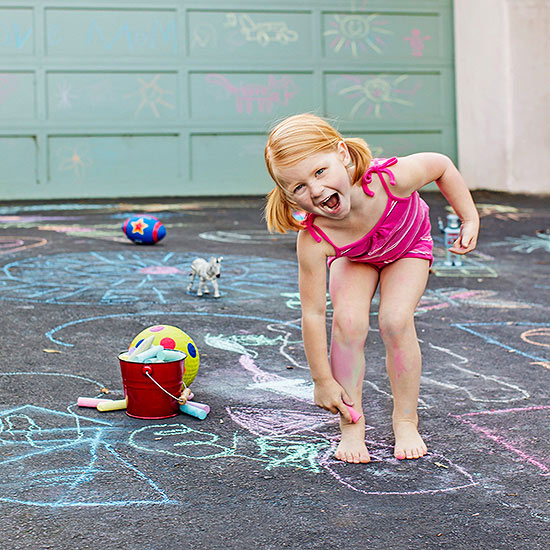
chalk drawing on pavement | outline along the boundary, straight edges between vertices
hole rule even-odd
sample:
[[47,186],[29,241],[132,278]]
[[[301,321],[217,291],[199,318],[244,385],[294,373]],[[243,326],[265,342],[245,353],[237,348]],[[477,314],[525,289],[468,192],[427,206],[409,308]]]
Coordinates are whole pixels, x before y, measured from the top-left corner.
[[0,255],[9,254],[45,245],[48,241],[46,239],[31,237],[9,236],[0,236]]
[[243,230],[224,231],[220,230],[200,233],[199,237],[206,240],[229,243],[244,244],[249,244],[284,241],[295,242],[296,240],[296,234],[292,233],[280,234],[271,234],[266,230],[249,229]]
[[[132,249],[118,252],[92,252],[61,254],[33,257],[8,263],[0,271],[0,299],[61,304],[90,304],[113,305],[140,303],[164,304],[196,301],[196,297],[188,295],[186,291],[191,262],[196,258],[204,256],[205,252],[194,252],[178,253],[162,251],[140,251]],[[266,258],[232,255],[225,255],[219,289],[232,301],[277,297],[283,292],[296,289],[297,268],[294,262]],[[286,272],[288,276],[280,277],[280,272]]]
[[[548,452],[547,442],[550,436],[548,417],[550,405],[546,406],[534,406],[496,410],[481,411],[450,416],[460,421],[481,438],[491,440],[495,447],[500,447],[504,449],[504,454],[510,456],[513,460],[523,462],[537,469],[542,476],[550,476],[550,456]],[[510,417],[509,421],[504,425],[497,421],[503,417]],[[532,429],[537,426],[536,438],[534,433],[524,433]],[[542,418],[541,422],[530,421],[535,416]],[[540,431],[541,425],[545,431]],[[520,419],[524,421],[520,423]]]
[[[120,454],[108,440],[113,431],[110,423],[33,405],[25,405],[0,410],[0,501],[32,506],[56,508],[73,507],[107,507],[174,503],[163,490]],[[1,373],[1,376],[39,376],[40,373]],[[117,488],[113,497],[113,487]]]
[[[550,323],[537,323],[525,321],[509,322],[488,322],[476,323],[472,322],[462,323],[454,323],[452,326],[478,337],[487,343],[501,348],[520,357],[530,360],[529,364],[550,368],[550,346],[540,345],[541,341],[546,342],[547,331],[550,327]],[[543,337],[537,345],[530,339]],[[515,347],[509,343],[517,340]]]

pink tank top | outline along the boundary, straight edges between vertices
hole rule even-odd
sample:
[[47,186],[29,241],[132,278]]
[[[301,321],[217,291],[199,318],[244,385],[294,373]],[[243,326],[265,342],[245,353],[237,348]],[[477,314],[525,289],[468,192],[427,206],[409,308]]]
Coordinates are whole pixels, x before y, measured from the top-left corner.
[[377,174],[388,197],[387,205],[383,214],[375,225],[364,237],[346,246],[338,247],[330,239],[315,223],[315,215],[308,214],[303,224],[317,242],[326,241],[334,247],[337,255],[329,257],[328,262],[329,267],[334,260],[340,257],[346,257],[352,261],[368,263],[380,269],[386,265],[404,257],[415,257],[427,259],[432,263],[433,259],[432,253],[433,243],[430,233],[429,207],[416,190],[410,197],[400,198],[393,195],[382,174],[387,174],[390,185],[395,185],[395,177],[389,167],[397,163],[398,159],[394,157],[389,159],[374,159],[362,179],[362,186],[365,193],[369,196],[374,196],[374,192],[367,187],[372,181],[373,173]]

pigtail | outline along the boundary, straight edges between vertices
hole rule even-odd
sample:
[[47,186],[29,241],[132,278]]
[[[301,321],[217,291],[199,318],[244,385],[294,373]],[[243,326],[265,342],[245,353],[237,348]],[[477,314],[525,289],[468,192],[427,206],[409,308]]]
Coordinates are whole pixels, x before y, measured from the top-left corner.
[[285,233],[289,230],[298,231],[304,227],[293,217],[293,207],[284,193],[279,187],[275,187],[268,195],[264,213],[268,229],[272,233],[274,232]]
[[359,183],[370,165],[372,158],[372,154],[365,140],[361,138],[345,138],[344,142],[348,148],[352,162],[355,168],[352,180],[353,184]]

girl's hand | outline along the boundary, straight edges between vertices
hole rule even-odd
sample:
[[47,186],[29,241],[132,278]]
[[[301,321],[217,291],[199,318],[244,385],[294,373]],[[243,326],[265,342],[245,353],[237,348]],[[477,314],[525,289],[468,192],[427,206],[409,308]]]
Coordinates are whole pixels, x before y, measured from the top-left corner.
[[460,236],[456,240],[453,245],[449,250],[456,254],[463,255],[475,249],[477,242],[477,238],[479,230],[479,224],[476,222],[471,222],[465,221],[461,226]]
[[321,408],[329,411],[333,414],[340,413],[348,423],[352,423],[351,415],[345,404],[352,406],[354,403],[342,386],[333,379],[323,381],[316,381],[314,388],[314,396],[315,404]]

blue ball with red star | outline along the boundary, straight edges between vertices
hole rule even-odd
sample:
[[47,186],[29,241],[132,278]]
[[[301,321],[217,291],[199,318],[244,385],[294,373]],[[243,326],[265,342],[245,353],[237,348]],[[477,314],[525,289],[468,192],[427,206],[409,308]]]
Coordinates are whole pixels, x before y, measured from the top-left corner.
[[125,220],[122,226],[123,233],[133,242],[141,244],[155,244],[166,236],[166,228],[156,217],[149,215],[134,215]]

